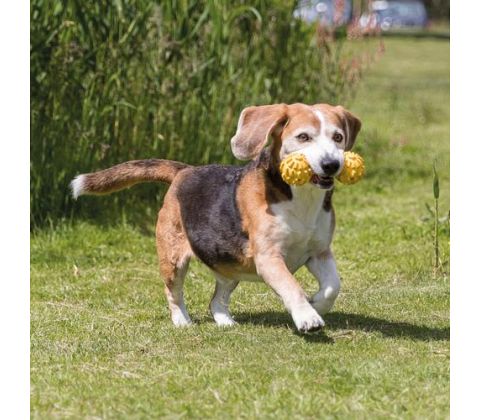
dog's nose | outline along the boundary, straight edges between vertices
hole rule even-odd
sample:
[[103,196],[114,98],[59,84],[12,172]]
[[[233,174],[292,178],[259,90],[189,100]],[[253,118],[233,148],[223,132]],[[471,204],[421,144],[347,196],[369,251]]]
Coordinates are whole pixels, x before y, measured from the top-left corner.
[[321,167],[325,174],[329,176],[330,175],[332,175],[336,173],[340,166],[340,162],[337,160],[326,159],[322,161],[321,162]]

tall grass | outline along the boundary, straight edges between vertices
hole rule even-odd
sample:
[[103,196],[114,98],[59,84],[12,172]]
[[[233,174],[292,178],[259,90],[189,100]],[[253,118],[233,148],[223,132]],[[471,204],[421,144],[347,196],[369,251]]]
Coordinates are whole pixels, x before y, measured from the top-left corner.
[[438,232],[439,216],[439,212],[438,203],[440,191],[438,174],[436,168],[436,163],[434,160],[433,167],[433,191],[435,206],[434,231],[434,240],[435,262],[435,272],[439,269],[440,265],[439,248]]
[[350,91],[351,73],[339,43],[324,42],[313,28],[291,19],[295,1],[279,0],[229,1],[211,0],[129,1],[31,0],[31,227],[75,215],[94,217],[132,207],[142,200],[142,208],[156,209],[164,191],[157,186],[141,186],[127,193],[120,193],[106,199],[72,201],[68,189],[69,182],[75,174],[107,167],[124,160],[154,157],[174,159],[196,164],[215,162],[233,163],[228,141],[234,132],[238,116],[244,106],[277,102],[338,102]]

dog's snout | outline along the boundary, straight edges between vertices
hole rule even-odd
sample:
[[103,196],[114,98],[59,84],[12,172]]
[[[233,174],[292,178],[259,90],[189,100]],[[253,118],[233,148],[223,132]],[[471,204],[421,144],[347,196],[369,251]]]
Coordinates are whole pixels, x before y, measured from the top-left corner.
[[321,161],[321,167],[325,174],[328,175],[334,175],[338,170],[340,166],[340,162],[338,160],[326,159]]

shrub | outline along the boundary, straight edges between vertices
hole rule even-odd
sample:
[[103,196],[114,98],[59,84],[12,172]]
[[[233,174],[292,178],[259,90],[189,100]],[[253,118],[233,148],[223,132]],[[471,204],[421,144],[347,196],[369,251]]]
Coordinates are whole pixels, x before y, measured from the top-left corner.
[[228,141],[234,132],[239,114],[246,105],[280,102],[339,102],[350,89],[349,69],[345,68],[341,43],[319,41],[315,28],[291,18],[296,1],[269,1],[171,0],[157,3],[145,0],[129,1],[31,0],[31,219],[33,227],[77,214],[87,218],[131,208],[142,200],[146,209],[157,209],[164,189],[154,186],[139,186],[126,194],[120,193],[106,199],[72,201],[69,192],[69,182],[76,174],[101,169],[126,160],[154,157],[179,160],[194,164],[217,162],[233,163]]

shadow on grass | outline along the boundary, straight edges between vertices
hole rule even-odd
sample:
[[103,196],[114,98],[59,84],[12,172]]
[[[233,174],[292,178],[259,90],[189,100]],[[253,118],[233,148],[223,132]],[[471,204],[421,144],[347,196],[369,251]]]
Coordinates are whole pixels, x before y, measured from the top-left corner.
[[[437,341],[450,339],[450,327],[442,327],[438,328],[404,322],[393,321],[364,315],[348,313],[337,313],[333,312],[324,316],[326,322],[326,326],[325,330],[319,333],[310,335],[302,335],[306,341],[313,342],[333,343],[335,339],[326,335],[326,333],[337,330],[354,330],[368,332],[378,332],[387,337],[408,338],[420,341]],[[240,323],[249,323],[255,325],[261,325],[294,329],[293,323],[288,313],[272,311],[255,314],[239,313],[235,314],[235,320]]]

